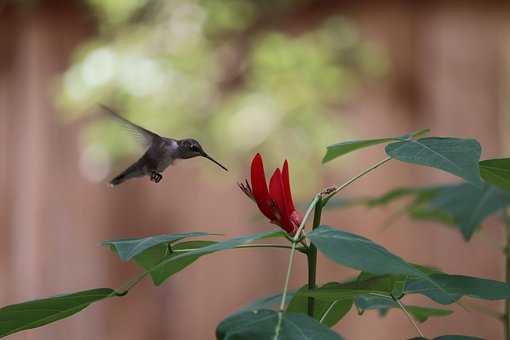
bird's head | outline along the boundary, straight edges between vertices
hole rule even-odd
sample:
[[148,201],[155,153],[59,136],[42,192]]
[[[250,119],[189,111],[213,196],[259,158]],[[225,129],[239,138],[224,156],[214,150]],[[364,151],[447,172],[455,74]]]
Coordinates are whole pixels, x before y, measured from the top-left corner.
[[179,140],[178,143],[180,154],[180,158],[187,159],[200,156],[204,157],[210,160],[219,166],[226,171],[228,171],[228,169],[210,156],[205,152],[200,144],[197,140],[189,138],[191,139],[187,139]]

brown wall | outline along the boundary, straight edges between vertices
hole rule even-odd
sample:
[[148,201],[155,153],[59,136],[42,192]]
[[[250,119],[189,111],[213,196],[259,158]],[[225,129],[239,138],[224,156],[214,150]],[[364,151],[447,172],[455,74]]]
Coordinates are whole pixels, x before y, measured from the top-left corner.
[[[80,6],[62,2],[64,5],[44,5],[34,10],[3,9],[0,13],[0,230],[0,306],[40,297],[98,287],[117,287],[136,272],[132,266],[120,263],[100,242],[106,239],[193,230],[224,232],[229,236],[258,231],[267,226],[249,221],[255,209],[241,195],[235,184],[237,177],[222,178],[213,184],[197,175],[196,163],[180,163],[158,186],[142,180],[113,190],[106,186],[88,182],[79,175],[77,133],[80,123],[62,123],[51,101],[56,78],[69,64],[72,50],[94,32],[93,24]],[[478,139],[484,147],[484,158],[500,155],[504,138],[503,117],[509,60],[506,45],[510,14],[502,5],[456,5],[445,2],[416,7],[393,1],[385,5],[363,2],[359,5],[350,5],[349,14],[359,21],[363,34],[386,45],[392,64],[391,76],[383,81],[366,85],[346,110],[345,118],[356,133],[364,137],[393,135],[429,126],[436,135],[470,136]],[[157,289],[147,281],[125,297],[98,304],[71,318],[49,326],[15,335],[12,339],[211,339],[217,322],[251,299],[281,290],[288,255],[280,250],[239,250],[207,257]],[[384,233],[379,227],[390,210],[355,210],[327,213],[326,222],[368,236],[410,261],[438,266],[449,272],[502,279],[502,256],[479,236],[470,244],[464,243],[457,232],[430,224],[414,224],[402,219]],[[353,311],[337,328],[347,339],[395,339],[415,336],[415,332],[402,313],[393,310],[386,319],[380,319],[373,313],[360,317]],[[353,186],[346,194],[380,193],[394,186],[452,180],[434,171],[394,163]],[[501,325],[493,319],[455,307],[456,313],[452,317],[431,320],[422,326],[426,334],[462,333],[494,339],[502,338]],[[381,158],[381,149],[375,149],[347,158],[353,165],[333,178],[324,178],[324,185],[339,182]],[[319,276],[321,281],[338,280],[352,274],[321,258]],[[298,259],[292,282],[294,288],[304,281],[303,259]],[[491,221],[485,233],[495,239],[501,238],[500,226]],[[501,303],[491,303],[492,307],[502,309]]]

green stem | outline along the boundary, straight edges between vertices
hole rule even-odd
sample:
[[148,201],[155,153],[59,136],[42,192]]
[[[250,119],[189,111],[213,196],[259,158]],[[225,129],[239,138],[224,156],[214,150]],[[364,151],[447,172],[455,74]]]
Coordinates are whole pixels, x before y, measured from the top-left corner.
[[334,187],[331,192],[327,193],[326,197],[323,200],[323,206],[325,206],[329,200],[339,192],[360,178],[379,167],[386,163],[392,159],[391,157],[388,157],[376,163],[367,169],[363,171],[357,175],[351,178],[347,181],[341,185],[337,187]]
[[293,261],[295,253],[297,243],[299,243],[300,237],[305,225],[308,218],[311,212],[315,207],[320,198],[320,194],[317,194],[309,206],[297,231],[292,240],[292,244],[286,276],[285,281],[282,297],[280,305],[280,311],[283,312],[285,306],[286,296],[287,294],[289,281],[292,270]]
[[407,310],[403,304],[396,298],[392,299],[395,301],[406,315],[409,320],[417,331],[420,336],[420,337],[425,338],[424,334],[422,332],[416,323],[411,315]]
[[[312,243],[310,243],[307,254],[308,270],[308,289],[310,290],[316,288],[316,282],[317,260],[317,250],[316,246]],[[323,206],[321,197],[320,197],[315,206],[314,217],[312,228],[312,231],[320,225],[322,210]],[[307,312],[310,317],[313,317],[314,313],[314,309],[315,301],[313,297],[308,297]]]
[[340,300],[337,300],[333,301],[321,317],[319,321],[321,323],[323,323],[325,319],[329,313],[338,302]]

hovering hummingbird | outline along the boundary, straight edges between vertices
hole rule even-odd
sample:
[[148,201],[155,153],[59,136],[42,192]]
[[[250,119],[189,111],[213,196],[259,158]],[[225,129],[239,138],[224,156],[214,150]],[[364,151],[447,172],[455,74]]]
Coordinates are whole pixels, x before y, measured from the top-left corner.
[[201,156],[210,160],[226,171],[229,170],[207,154],[197,140],[191,138],[179,140],[163,137],[135,124],[124,118],[108,107],[104,105],[98,105],[104,110],[112,116],[125,124],[127,128],[133,132],[142,139],[147,149],[143,156],[121,173],[110,181],[111,186],[115,186],[120,184],[129,179],[144,176],[150,176],[150,180],[158,184],[163,177],[161,173],[177,159],[186,159]]

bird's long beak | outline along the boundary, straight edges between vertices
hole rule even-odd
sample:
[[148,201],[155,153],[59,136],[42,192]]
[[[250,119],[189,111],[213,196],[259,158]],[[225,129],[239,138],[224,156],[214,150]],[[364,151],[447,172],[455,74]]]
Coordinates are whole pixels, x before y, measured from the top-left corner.
[[213,158],[206,153],[204,152],[202,156],[210,160],[219,166],[226,171],[228,171],[228,169]]

